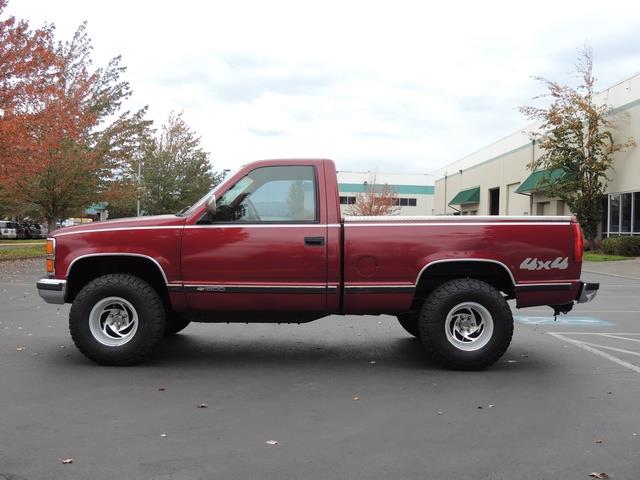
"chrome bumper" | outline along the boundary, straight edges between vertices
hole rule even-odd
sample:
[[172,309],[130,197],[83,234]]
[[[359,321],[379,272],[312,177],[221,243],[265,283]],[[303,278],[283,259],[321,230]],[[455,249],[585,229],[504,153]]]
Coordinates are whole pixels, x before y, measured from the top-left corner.
[[583,282],[580,293],[577,300],[577,303],[584,303],[589,302],[594,299],[598,291],[599,287],[599,283],[591,283]]
[[62,280],[43,278],[38,281],[36,285],[37,287],[38,293],[45,302],[52,304],[65,304],[66,288],[66,280]]

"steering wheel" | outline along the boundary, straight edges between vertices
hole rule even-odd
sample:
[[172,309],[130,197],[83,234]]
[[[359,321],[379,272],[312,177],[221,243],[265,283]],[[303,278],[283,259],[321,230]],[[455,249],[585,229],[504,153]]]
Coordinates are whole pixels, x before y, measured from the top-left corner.
[[247,214],[246,219],[249,220],[255,220],[260,221],[261,219],[256,208],[252,201],[248,198],[247,197],[244,202],[248,208],[247,209]]

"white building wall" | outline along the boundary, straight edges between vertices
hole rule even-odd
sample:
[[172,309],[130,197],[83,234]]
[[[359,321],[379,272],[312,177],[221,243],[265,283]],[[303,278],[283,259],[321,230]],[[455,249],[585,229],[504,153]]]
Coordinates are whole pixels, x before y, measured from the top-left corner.
[[[458,208],[464,213],[475,212],[480,215],[489,214],[489,189],[500,188],[499,215],[514,215],[543,214],[547,215],[570,214],[562,202],[556,199],[548,199],[535,194],[531,197],[514,193],[520,183],[531,174],[526,165],[535,157],[540,155],[539,147],[533,144],[525,132],[537,129],[537,125],[533,124],[436,171],[434,206],[435,214],[454,214]],[[622,142],[633,136],[640,144],[640,73],[615,85],[597,95],[596,100],[608,104],[613,108],[612,117],[617,125],[617,129],[614,133],[617,141]],[[640,196],[640,147],[636,146],[616,155],[613,169],[609,173],[607,193],[614,195],[626,192],[634,192],[633,201]],[[480,204],[452,208],[448,204],[459,191],[480,186]],[[637,217],[634,230],[640,233],[640,214],[633,212]]]

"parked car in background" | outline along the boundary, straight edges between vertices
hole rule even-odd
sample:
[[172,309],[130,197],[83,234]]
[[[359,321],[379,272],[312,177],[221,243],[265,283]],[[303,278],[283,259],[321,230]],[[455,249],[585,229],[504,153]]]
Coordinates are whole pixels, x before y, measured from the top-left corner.
[[15,239],[17,234],[15,227],[13,222],[4,221],[0,221],[0,239]]
[[40,236],[37,238],[46,239],[48,235],[48,229],[45,225],[41,224],[37,225],[36,225],[39,229]]

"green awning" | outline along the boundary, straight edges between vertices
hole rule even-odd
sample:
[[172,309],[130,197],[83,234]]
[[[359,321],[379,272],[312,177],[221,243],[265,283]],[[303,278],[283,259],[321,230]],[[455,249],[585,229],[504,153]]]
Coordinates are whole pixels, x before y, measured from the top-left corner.
[[566,171],[561,168],[549,170],[548,169],[535,171],[530,174],[515,191],[515,193],[525,194],[539,191],[544,184],[548,183],[552,183],[557,180],[564,177],[566,175]]
[[449,203],[449,205],[459,205],[474,204],[478,204],[480,199],[480,187],[476,187],[460,191]]

